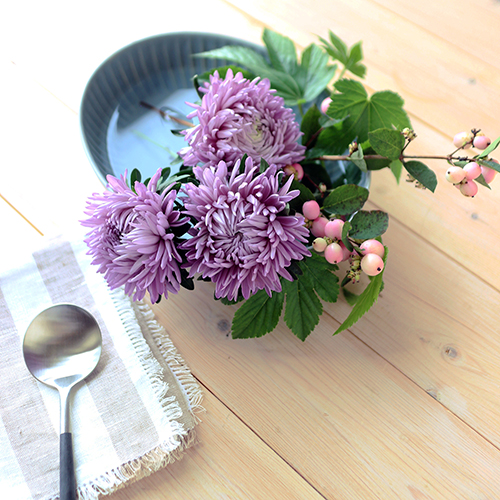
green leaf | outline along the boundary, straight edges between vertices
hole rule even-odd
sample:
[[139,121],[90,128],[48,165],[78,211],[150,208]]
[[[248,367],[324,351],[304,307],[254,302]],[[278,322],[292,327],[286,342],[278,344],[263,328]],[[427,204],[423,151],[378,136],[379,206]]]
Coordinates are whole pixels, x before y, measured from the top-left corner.
[[232,338],[253,338],[260,337],[272,331],[278,323],[282,310],[284,298],[284,294],[273,292],[271,298],[264,289],[259,291],[246,300],[234,315],[232,323]]
[[303,272],[299,277],[299,281],[306,284],[318,294],[320,298],[327,302],[336,302],[339,291],[338,278],[333,272],[338,270],[337,265],[329,264],[323,256],[313,253],[310,257],[306,258],[299,262],[299,266]]
[[[256,75],[254,73],[235,65],[226,65],[211,70],[203,73],[195,78],[197,79],[196,87],[203,86],[203,83],[210,81],[210,76],[214,74],[215,71],[217,71],[220,77],[224,79],[228,71],[230,68],[235,76],[240,71],[245,79],[246,78],[250,80],[254,79]],[[201,97],[205,94],[203,94],[199,97]]]
[[359,62],[363,59],[362,46],[362,42],[357,42],[349,50],[347,46],[340,38],[330,31],[329,34],[330,42],[320,37],[320,40],[323,44],[323,46],[326,51],[334,60],[338,60],[344,67],[345,71],[349,71],[357,76],[364,78],[366,71],[366,67]]
[[329,212],[341,215],[346,215],[351,214],[361,209],[367,200],[370,192],[365,188],[351,184],[350,184],[340,186],[333,190],[323,202],[323,208],[327,208]]
[[343,287],[342,290],[344,297],[349,305],[354,306],[359,298],[359,295],[356,294],[350,291]]
[[136,168],[134,168],[131,173],[130,178],[130,185],[133,190],[134,188],[135,182],[140,182],[142,177],[141,174],[141,172]]
[[269,65],[263,56],[251,48],[239,46],[232,46],[228,45],[223,47],[200,53],[194,54],[194,57],[213,59],[223,59],[240,64],[247,68],[255,74],[259,74],[264,69],[268,69]]
[[368,137],[371,147],[375,150],[377,154],[384,156],[392,160],[398,160],[400,156],[406,140],[399,130],[383,128],[382,129],[378,129],[368,133]]
[[410,175],[418,181],[425,187],[434,192],[437,185],[437,178],[435,172],[428,167],[423,163],[419,161],[410,161],[404,163],[404,166]]
[[236,46],[227,46],[205,52],[195,54],[195,57],[199,57],[215,59],[225,59],[245,67],[253,73],[263,78],[269,78],[272,88],[276,89],[279,95],[284,98],[286,104],[290,106],[296,104],[302,97],[302,93],[300,88],[294,78],[285,72],[272,68],[263,56],[254,50],[246,47]]
[[492,161],[480,159],[476,159],[477,163],[481,165],[486,166],[495,170],[498,172],[500,172],[500,164]]
[[308,144],[321,128],[320,121],[319,121],[322,115],[318,107],[314,104],[306,112],[303,117],[300,125],[300,129],[303,134],[302,139],[302,144],[305,145],[312,146]]
[[491,190],[491,186],[486,182],[483,175],[481,174],[474,180],[478,183]]
[[296,49],[293,41],[289,38],[265,28],[263,34],[263,41],[266,46],[272,66],[276,69],[293,75],[296,73],[298,65]]
[[353,152],[350,156],[350,159],[359,169],[363,171],[367,171],[367,165],[365,160],[364,159],[363,150],[360,144],[358,146],[357,150]]
[[330,42],[329,42],[319,36],[319,40],[323,43],[325,49],[333,59],[339,60],[344,66],[347,61],[348,55],[348,49],[346,44],[336,35],[330,30],[329,33]]
[[292,282],[286,280],[282,280],[282,285],[286,295],[286,305],[284,318],[285,322],[291,331],[300,339],[304,341],[313,330],[318,323],[323,310],[322,304],[313,289],[300,279]]
[[346,135],[357,138],[360,143],[368,139],[368,133],[381,128],[390,128],[394,127],[400,129],[411,126],[409,119],[403,108],[404,100],[397,94],[390,91],[377,92],[369,97],[362,84],[354,80],[342,79],[333,84],[338,92],[331,95],[332,101],[328,109],[327,113],[331,118],[344,120],[342,125]]
[[[357,322],[373,305],[377,301],[383,282],[383,275],[384,271],[373,278],[362,293],[358,297],[354,306],[346,320],[341,324],[334,334],[335,335],[349,328]],[[385,249],[384,263],[386,262],[388,250],[386,246]]]
[[344,153],[355,137],[346,133],[341,122],[323,129],[319,135],[315,145],[306,154],[307,158],[317,158],[326,155],[339,155]]
[[347,62],[345,66],[346,70],[361,78],[364,78],[366,71],[366,66],[359,63],[363,59],[362,46],[362,42],[358,42],[352,46],[350,50]]
[[313,101],[317,97],[324,91],[334,76],[337,67],[328,65],[329,57],[321,48],[315,44],[311,44],[302,53],[300,66],[299,66],[295,75],[295,79],[302,90],[302,98],[307,102]]
[[500,137],[499,137],[493,141],[488,147],[477,156],[477,158],[483,158],[489,156],[489,154],[495,150],[500,144]]
[[354,239],[373,239],[383,234],[388,229],[389,218],[387,213],[377,210],[375,211],[358,211],[351,220],[351,228],[349,232],[349,236]]
[[399,184],[402,171],[403,167],[403,163],[399,160],[395,160],[391,162],[389,166],[396,179],[398,184]]
[[352,252],[354,248],[350,241],[348,237],[350,231],[352,227],[350,222],[345,220],[342,230],[341,238],[343,243],[350,252]]
[[290,191],[297,190],[301,193],[297,197],[290,201],[290,206],[296,211],[300,213],[302,212],[302,205],[307,201],[315,199],[314,195],[309,188],[300,182],[294,179],[291,184]]

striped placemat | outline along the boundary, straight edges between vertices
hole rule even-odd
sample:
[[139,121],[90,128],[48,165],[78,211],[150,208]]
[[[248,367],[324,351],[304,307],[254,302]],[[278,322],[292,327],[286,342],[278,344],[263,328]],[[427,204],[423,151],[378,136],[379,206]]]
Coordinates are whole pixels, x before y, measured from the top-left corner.
[[85,245],[57,239],[45,247],[27,256],[18,255],[18,262],[0,265],[0,486],[1,498],[21,500],[28,499],[45,500],[59,498],[59,399],[57,391],[37,382],[27,370],[22,354],[22,343],[25,331],[36,314],[56,303],[72,303],[85,308],[98,320],[103,336],[102,356],[96,370],[74,392],[71,421],[78,494],[81,499],[96,499],[161,468],[180,457],[183,451],[194,442],[195,410],[200,409],[201,395],[199,387],[163,328],[157,323],[149,306],[144,303],[134,303],[120,290],[111,292],[86,255]]

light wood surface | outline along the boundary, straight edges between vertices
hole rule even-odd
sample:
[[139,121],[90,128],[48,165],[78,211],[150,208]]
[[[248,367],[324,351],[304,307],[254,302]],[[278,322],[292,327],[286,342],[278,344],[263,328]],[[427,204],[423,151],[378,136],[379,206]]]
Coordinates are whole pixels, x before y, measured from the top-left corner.
[[[473,199],[466,199],[443,180],[445,163],[429,162],[442,179],[434,195],[403,181],[398,186],[388,171],[373,174],[370,206],[388,211],[392,220],[384,242],[391,248],[383,294],[369,314],[347,332],[331,336],[350,310],[344,301],[328,305],[317,329],[303,344],[282,325],[262,339],[235,341],[226,336],[234,309],[212,301],[212,285],[202,282],[194,293],[182,292],[154,309],[203,388],[205,397],[198,445],[189,450],[181,461],[112,495],[115,500],[177,499],[492,500],[500,498],[500,223],[500,179]],[[171,3],[146,0],[134,3],[90,0],[84,3],[12,1],[2,14],[0,76],[3,95],[0,174],[1,259],[22,246],[38,244],[47,235],[74,231],[88,195],[102,189],[86,158],[80,142],[77,112],[83,90],[94,69],[114,51],[140,38],[169,31],[206,31],[227,34],[258,43],[265,25],[290,37],[303,47],[332,29],[350,44],[363,39],[368,91],[395,90],[404,98],[418,137],[407,152],[418,155],[447,154],[452,150],[451,137],[457,132],[478,126],[492,137],[500,136],[500,2],[496,0],[292,0],[218,0]]]

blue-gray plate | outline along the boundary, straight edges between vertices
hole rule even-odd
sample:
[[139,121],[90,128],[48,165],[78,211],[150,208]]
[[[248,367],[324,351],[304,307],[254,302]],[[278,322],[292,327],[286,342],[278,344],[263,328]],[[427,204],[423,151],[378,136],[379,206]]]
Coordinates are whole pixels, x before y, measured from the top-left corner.
[[150,177],[157,169],[169,166],[179,150],[187,145],[183,138],[173,134],[170,130],[184,128],[173,120],[163,118],[159,112],[147,108],[140,102],[148,104],[159,110],[165,110],[174,117],[183,118],[193,109],[186,102],[194,103],[199,99],[193,83],[193,76],[201,74],[218,66],[228,64],[226,60],[195,58],[194,54],[228,45],[239,45],[256,48],[253,44],[226,36],[203,33],[179,32],[150,37],[126,46],[103,62],[89,80],[83,95],[80,111],[80,126],[84,147],[91,163],[100,180],[106,185],[106,174],[118,176],[127,170],[129,174],[135,167],[140,170],[144,178]]

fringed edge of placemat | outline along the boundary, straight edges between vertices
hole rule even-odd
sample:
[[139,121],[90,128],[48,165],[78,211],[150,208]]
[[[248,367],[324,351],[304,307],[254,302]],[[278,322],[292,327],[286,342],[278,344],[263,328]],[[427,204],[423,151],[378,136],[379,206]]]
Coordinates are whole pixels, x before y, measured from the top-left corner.
[[[173,435],[171,439],[160,444],[145,454],[110,471],[105,472],[98,478],[77,487],[79,500],[97,500],[99,495],[108,495],[159,470],[182,457],[185,451],[197,441],[195,428],[187,429],[174,419],[182,417],[182,411],[174,396],[167,396],[168,385],[162,378],[162,368],[152,353],[144,337],[130,300],[120,288],[109,293],[116,307],[117,311],[146,371],[151,379],[153,389],[165,412],[165,418],[173,429]],[[149,305],[143,302],[136,302],[135,305],[143,316],[152,336],[188,399],[191,413],[196,424],[201,419],[195,414],[206,410],[201,406],[202,394],[200,387],[163,327],[157,321]],[[56,500],[60,497],[56,495],[49,500]]]
[[147,303],[138,301],[137,305],[146,320],[153,338],[161,353],[173,372],[187,396],[192,414],[196,421],[199,422],[198,413],[205,411],[201,404],[203,396],[199,385],[184,360],[171,340],[164,327],[157,321],[153,311]]

